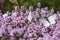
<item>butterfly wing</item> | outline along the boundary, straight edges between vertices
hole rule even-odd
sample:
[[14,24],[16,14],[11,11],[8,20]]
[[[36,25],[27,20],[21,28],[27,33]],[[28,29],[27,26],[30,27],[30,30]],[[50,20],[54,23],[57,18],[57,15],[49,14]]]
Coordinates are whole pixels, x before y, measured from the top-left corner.
[[41,22],[45,27],[49,27],[50,25],[50,24],[44,17],[42,20],[41,18]]
[[56,21],[57,15],[55,14],[49,17],[48,18],[48,19],[50,23],[51,24],[55,24],[56,23],[55,19]]
[[3,18],[7,17],[9,15],[5,13],[3,16]]
[[29,22],[33,21],[32,20],[32,15],[30,11],[28,17]]

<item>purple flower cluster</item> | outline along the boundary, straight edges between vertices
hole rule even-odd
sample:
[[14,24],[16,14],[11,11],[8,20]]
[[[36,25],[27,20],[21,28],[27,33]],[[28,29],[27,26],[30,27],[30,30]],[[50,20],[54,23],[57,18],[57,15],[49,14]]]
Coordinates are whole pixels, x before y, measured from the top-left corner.
[[[0,39],[9,40],[60,40],[60,12],[59,11],[56,13],[54,13],[54,9],[53,8],[50,10],[48,10],[48,7],[42,8],[41,7],[41,3],[37,3],[37,7],[35,11],[33,6],[28,7],[30,8],[25,11],[25,7],[24,6],[20,6],[22,7],[15,9],[17,10],[12,10],[12,12],[7,11],[5,14],[2,14],[1,9],[0,12]],[[18,37],[18,38],[17,39],[17,37]]]

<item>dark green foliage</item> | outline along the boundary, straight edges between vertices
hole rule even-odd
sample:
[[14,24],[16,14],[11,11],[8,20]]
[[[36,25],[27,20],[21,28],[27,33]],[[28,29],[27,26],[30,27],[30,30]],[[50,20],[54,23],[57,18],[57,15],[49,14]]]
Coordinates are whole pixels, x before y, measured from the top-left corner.
[[12,6],[13,4],[8,1],[10,0],[6,0],[5,3],[5,7],[2,9],[4,13],[5,12],[8,10],[9,10],[9,11],[13,9]]
[[[37,6],[36,4],[39,2],[41,2],[41,6],[44,7],[46,6],[50,8],[48,9],[54,8],[56,12],[57,11],[60,10],[60,0],[17,0],[18,4],[16,4],[20,6],[23,5],[27,8],[31,5],[33,5],[35,9]],[[13,9],[13,5],[16,5],[11,3],[7,0],[5,1],[6,5],[4,9],[3,8],[4,12],[8,10],[12,10]]]

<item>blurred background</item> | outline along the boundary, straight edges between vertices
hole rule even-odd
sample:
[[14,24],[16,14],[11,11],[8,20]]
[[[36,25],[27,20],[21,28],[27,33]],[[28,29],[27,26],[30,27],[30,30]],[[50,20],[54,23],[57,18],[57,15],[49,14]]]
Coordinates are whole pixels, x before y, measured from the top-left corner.
[[6,12],[7,10],[11,11],[14,7],[15,6],[19,5],[20,6],[24,5],[26,9],[31,5],[33,5],[35,9],[37,7],[37,3],[40,2],[41,3],[41,7],[48,7],[49,9],[54,8],[55,10],[55,12],[60,10],[60,0],[0,0],[0,10],[1,8],[3,12]]

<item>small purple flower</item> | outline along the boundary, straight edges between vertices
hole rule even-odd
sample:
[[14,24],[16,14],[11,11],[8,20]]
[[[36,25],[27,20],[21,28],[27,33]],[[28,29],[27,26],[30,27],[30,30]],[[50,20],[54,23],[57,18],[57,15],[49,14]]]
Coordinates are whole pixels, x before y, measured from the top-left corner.
[[15,40],[15,38],[14,37],[10,37],[10,40]]
[[37,8],[36,7],[36,12],[40,13],[41,11],[41,9]]
[[53,13],[54,13],[54,9],[52,8],[50,12]]
[[24,32],[24,28],[20,28],[18,26],[16,30],[19,35],[22,35]]
[[49,34],[44,34],[43,39],[44,40],[50,40],[50,36],[51,37]]
[[45,10],[48,11],[48,7],[45,7]]
[[37,6],[40,8],[41,7],[41,3],[39,2],[38,1]]
[[34,40],[34,38],[29,38],[29,40]]
[[48,31],[47,28],[42,28],[42,32],[46,33]]
[[60,19],[60,13],[57,13],[58,19],[59,21]]
[[20,38],[19,40],[26,40],[24,38]]
[[17,31],[17,29],[15,28],[11,30],[10,35],[11,36],[15,36],[15,35]]
[[37,40],[43,40],[40,36]]
[[30,6],[29,9],[29,11],[33,11],[34,7],[33,9],[33,6]]
[[21,5],[20,12],[23,12],[25,8],[26,7],[22,6]]
[[10,33],[12,29],[12,25],[8,25],[7,27],[8,33]]

